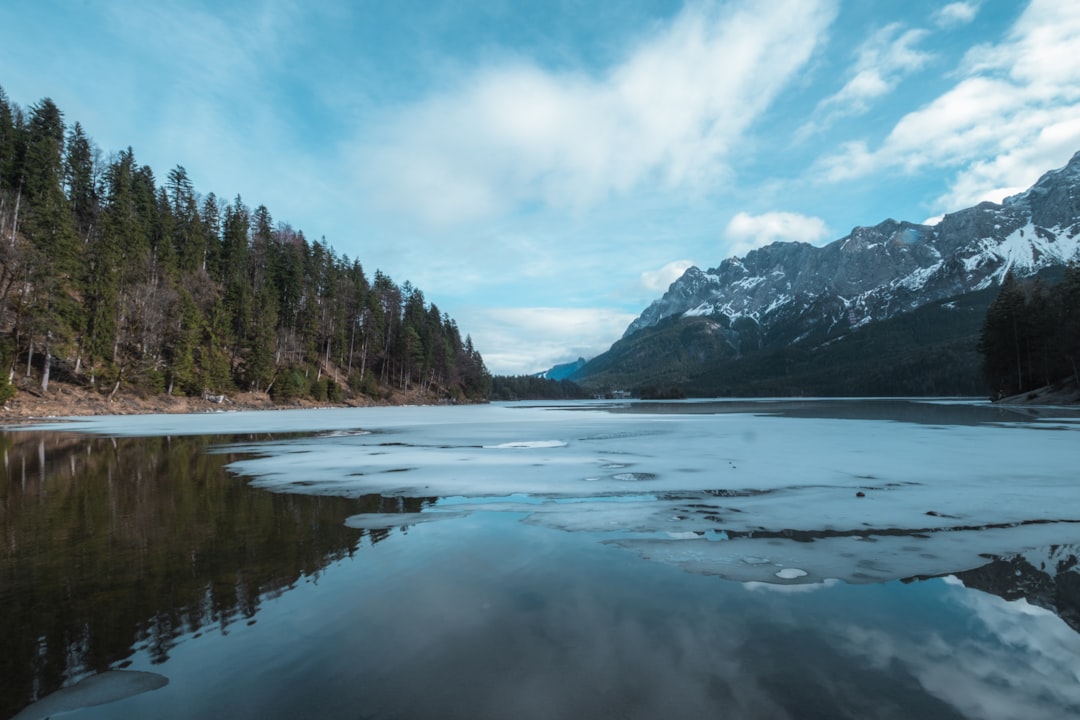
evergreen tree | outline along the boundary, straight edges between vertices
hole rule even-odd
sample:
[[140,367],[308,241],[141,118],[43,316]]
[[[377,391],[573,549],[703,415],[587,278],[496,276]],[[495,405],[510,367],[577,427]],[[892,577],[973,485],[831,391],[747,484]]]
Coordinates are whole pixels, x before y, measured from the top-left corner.
[[1067,268],[1059,290],[1061,310],[1059,317],[1060,350],[1063,356],[1063,364],[1066,376],[1071,375],[1077,387],[1080,387],[1080,263],[1074,261]]
[[32,357],[35,341],[42,351],[44,360],[41,384],[43,389],[48,389],[52,356],[57,347],[64,347],[73,339],[79,308],[73,297],[72,275],[77,265],[76,235],[69,204],[63,190],[64,164],[64,126],[61,112],[51,100],[46,98],[33,108],[28,129],[24,185],[28,211],[23,229],[31,244],[28,271],[30,294],[24,299],[22,319],[29,343],[28,352]]
[[0,87],[0,193],[4,190],[15,190],[17,186],[15,181],[16,171],[16,150],[18,146],[18,139],[19,129],[15,121],[16,117],[14,109],[2,87]]
[[980,338],[979,349],[984,356],[984,374],[987,382],[997,395],[1002,396],[1016,394],[1024,389],[1023,341],[1024,337],[1024,293],[1010,270],[1003,279],[999,293],[988,310]]
[[112,395],[124,383],[145,391],[190,394],[206,390],[218,394],[240,386],[267,392],[282,378],[274,397],[339,399],[341,378],[357,391],[387,395],[390,388],[480,398],[490,389],[490,378],[469,338],[463,342],[455,324],[408,282],[401,288],[378,270],[370,284],[360,263],[338,255],[324,240],[309,244],[300,231],[274,223],[268,207],[249,211],[239,196],[222,210],[213,192],[200,200],[184,167],[177,165],[158,188],[152,168],[136,164],[131,147],[102,163],[97,148],[78,122],[66,132],[62,112],[47,98],[25,113],[0,91],[0,357],[7,368],[18,359],[28,370],[39,367],[46,391],[53,357],[70,359],[73,373]]
[[97,222],[100,209],[96,183],[96,171],[97,152],[77,121],[68,136],[65,164],[65,183],[68,198],[74,216],[77,233],[84,239],[91,234]]

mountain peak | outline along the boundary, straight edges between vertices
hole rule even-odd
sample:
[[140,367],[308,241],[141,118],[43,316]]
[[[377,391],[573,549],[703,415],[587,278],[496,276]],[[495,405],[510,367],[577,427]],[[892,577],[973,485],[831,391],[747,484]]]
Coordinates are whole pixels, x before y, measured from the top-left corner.
[[1063,168],[1044,174],[1032,187],[1000,204],[986,202],[945,216],[935,227],[888,218],[873,226],[856,226],[848,235],[822,247],[801,243],[773,243],[749,252],[741,259],[732,256],[706,272],[695,266],[688,269],[627,328],[624,338],[669,318],[710,316],[726,327],[743,320],[756,324],[763,339],[787,334],[772,332],[778,327],[807,329],[821,322],[858,326],[907,312],[926,303],[986,287],[998,281],[1009,268],[1024,275],[1080,257],[1080,151]]

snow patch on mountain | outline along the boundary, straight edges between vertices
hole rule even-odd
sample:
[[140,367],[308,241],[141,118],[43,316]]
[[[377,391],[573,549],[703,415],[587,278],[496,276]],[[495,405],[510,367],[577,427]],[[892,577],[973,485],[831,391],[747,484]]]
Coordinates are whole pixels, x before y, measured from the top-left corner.
[[836,324],[844,315],[851,328],[860,327],[930,303],[997,284],[1010,271],[1025,277],[1047,267],[1080,259],[1080,156],[1078,152],[1066,167],[1046,174],[1026,192],[1006,198],[1002,205],[988,202],[945,216],[933,226],[887,220],[873,227],[857,227],[848,235],[820,248],[805,243],[777,242],[724,261],[710,270],[691,267],[626,328],[625,337],[672,317],[716,316],[725,326],[745,317],[767,330],[778,322],[797,323],[797,337],[807,337],[816,323]]

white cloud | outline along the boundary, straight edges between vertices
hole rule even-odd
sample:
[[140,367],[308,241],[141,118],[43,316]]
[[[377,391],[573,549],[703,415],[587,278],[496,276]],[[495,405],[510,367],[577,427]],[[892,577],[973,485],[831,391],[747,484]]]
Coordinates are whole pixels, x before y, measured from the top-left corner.
[[583,208],[651,182],[668,189],[701,187],[728,174],[726,161],[733,146],[809,58],[835,13],[832,1],[787,0],[771,3],[693,4],[627,53],[621,62],[601,73],[546,70],[524,59],[480,69],[462,77],[455,88],[412,105],[390,110],[381,127],[355,147],[355,164],[366,192],[373,192],[382,207],[439,224],[489,217],[535,203],[561,208]]
[[902,117],[876,150],[861,141],[849,143],[839,152],[818,162],[818,170],[829,180],[847,180],[895,169],[913,173],[927,168],[954,168],[957,173],[948,192],[937,200],[935,210],[950,212],[986,199],[996,199],[1032,184],[1044,171],[1064,164],[1080,145],[1080,64],[1074,61],[1080,53],[1080,5],[1052,0],[1033,0],[1002,43],[977,47],[968,53],[957,84],[927,105]]
[[967,24],[973,21],[979,10],[979,2],[954,2],[946,5],[937,10],[933,16],[934,23],[939,27],[945,28],[954,27]]
[[688,268],[694,265],[693,261],[687,260],[678,260],[669,263],[656,270],[641,273],[641,284],[644,289],[652,293],[664,293],[674,281],[683,275]]
[[607,308],[579,308],[529,307],[525,308],[487,308],[460,313],[458,320],[471,329],[472,337],[488,368],[492,373],[515,375],[539,372],[560,363],[572,361],[580,357],[590,358],[605,351],[620,337],[635,315]]
[[754,249],[778,241],[792,241],[814,243],[827,238],[829,234],[828,228],[821,218],[788,212],[768,212],[757,216],[741,212],[734,216],[725,228],[724,235],[729,240],[728,251],[730,255],[740,257]]
[[879,30],[861,44],[856,53],[856,59],[849,72],[849,79],[839,91],[820,102],[814,112],[814,118],[800,129],[798,134],[801,139],[828,126],[841,117],[865,113],[869,108],[871,102],[893,91],[904,78],[921,69],[932,59],[933,55],[916,47],[929,33],[922,29],[904,29],[900,23],[893,23]]

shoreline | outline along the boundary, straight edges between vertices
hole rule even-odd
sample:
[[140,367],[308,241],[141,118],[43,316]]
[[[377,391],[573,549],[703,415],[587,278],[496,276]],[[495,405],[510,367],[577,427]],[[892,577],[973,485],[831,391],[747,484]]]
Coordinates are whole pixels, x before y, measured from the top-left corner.
[[288,410],[305,409],[447,404],[448,400],[414,391],[393,391],[387,399],[378,400],[364,396],[355,397],[336,402],[319,402],[312,400],[299,400],[286,403],[277,403],[264,393],[240,392],[225,396],[219,403],[200,397],[160,395],[145,396],[134,393],[119,394],[110,402],[106,396],[94,391],[59,383],[55,388],[45,393],[22,390],[0,408],[0,427],[35,423],[44,420],[52,421],[69,417],[175,414],[207,414],[223,412]]
[[1046,386],[1033,390],[994,400],[994,404],[1003,405],[1037,405],[1070,406],[1080,404],[1080,388],[1073,379],[1062,383]]

